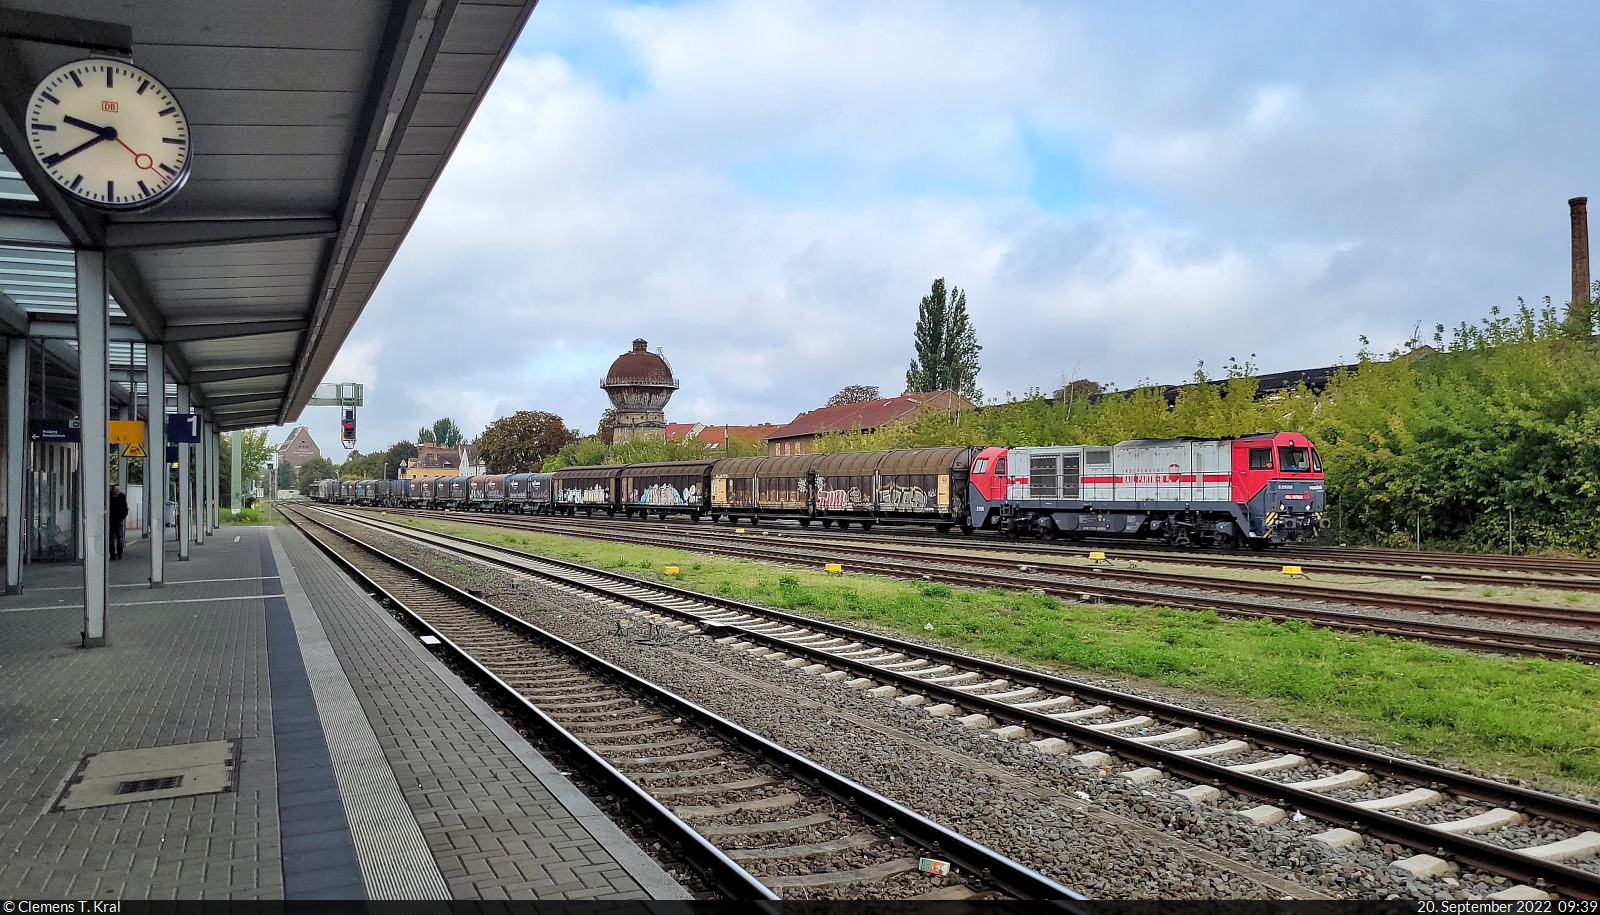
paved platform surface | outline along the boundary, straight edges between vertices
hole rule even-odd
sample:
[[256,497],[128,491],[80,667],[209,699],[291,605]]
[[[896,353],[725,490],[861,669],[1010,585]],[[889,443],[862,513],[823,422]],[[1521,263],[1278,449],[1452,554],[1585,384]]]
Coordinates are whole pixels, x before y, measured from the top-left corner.
[[[291,528],[224,528],[180,564],[169,542],[166,589],[146,588],[148,539],[129,543],[125,560],[111,563],[112,600],[106,649],[78,649],[81,626],[81,566],[29,565],[20,596],[0,597],[0,898],[685,899],[689,895],[511,728]],[[216,741],[239,741],[235,790],[72,810],[57,806],[87,754]]]

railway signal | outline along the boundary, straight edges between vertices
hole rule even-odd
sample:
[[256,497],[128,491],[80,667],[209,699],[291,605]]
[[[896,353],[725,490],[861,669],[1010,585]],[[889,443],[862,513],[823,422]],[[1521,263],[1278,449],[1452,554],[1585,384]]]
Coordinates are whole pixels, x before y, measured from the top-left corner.
[[341,444],[348,449],[354,447],[356,442],[356,408],[352,406],[344,406],[342,410],[342,416],[340,428],[341,436]]

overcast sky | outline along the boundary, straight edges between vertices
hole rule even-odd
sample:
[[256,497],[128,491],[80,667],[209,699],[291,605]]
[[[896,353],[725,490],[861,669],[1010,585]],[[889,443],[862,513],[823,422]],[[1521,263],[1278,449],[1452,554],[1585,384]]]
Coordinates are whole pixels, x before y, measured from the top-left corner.
[[[1411,335],[1546,295],[1564,303],[1569,287],[1567,197],[1600,191],[1600,65],[1593,50],[1600,6],[1592,3],[1431,2],[1198,4],[892,0],[726,0],[641,4],[610,0],[543,0],[327,379],[367,384],[360,445],[372,451],[448,414],[470,434],[516,409],[546,409],[591,432],[607,402],[597,386],[611,360],[639,336],[665,351],[683,385],[668,407],[668,421],[785,422],[852,382],[901,392],[918,300],[937,276],[965,289],[983,349],[980,385],[993,398],[1082,376],[1123,387],[1187,379],[1200,359],[1211,369],[1253,355],[1262,372],[1318,366],[1353,357],[1363,333],[1384,350]],[[333,410],[313,407],[302,416],[326,449],[337,448]]]

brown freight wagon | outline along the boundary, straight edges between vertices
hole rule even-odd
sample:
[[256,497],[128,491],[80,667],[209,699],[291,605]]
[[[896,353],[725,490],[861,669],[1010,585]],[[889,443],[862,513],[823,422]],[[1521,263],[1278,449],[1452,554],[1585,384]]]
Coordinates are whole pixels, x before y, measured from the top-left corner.
[[627,518],[636,514],[642,519],[653,513],[663,520],[670,514],[689,514],[692,520],[698,521],[701,515],[709,511],[710,474],[714,461],[707,461],[634,464],[623,467],[618,485],[619,503]]
[[506,474],[476,476],[469,478],[469,495],[470,509],[478,511],[502,511],[506,504],[505,484]]
[[743,516],[758,524],[761,518],[796,517],[803,527],[820,518],[824,527],[847,527],[852,521],[867,529],[878,523],[933,523],[942,533],[956,524],[970,530],[966,499],[968,474],[975,449],[968,447],[935,448],[730,459],[718,462],[712,469],[710,510],[714,521],[725,514],[732,522]]
[[875,523],[933,523],[941,533],[958,524],[970,528],[965,497],[971,460],[977,450],[966,446],[865,452],[848,452],[820,455],[813,468],[815,513],[826,528],[834,523],[844,528],[853,520],[867,530]]
[[603,511],[609,516],[614,516],[618,508],[618,481],[623,469],[623,465],[603,465],[565,468],[554,473],[555,512],[573,515],[580,511],[591,517],[596,511]]
[[440,478],[436,484],[435,499],[441,507],[462,510],[466,509],[470,496],[469,486],[470,478],[465,476],[455,476],[457,477]]
[[778,457],[754,457],[726,459],[716,462],[712,470],[710,510],[714,522],[725,515],[731,523],[747,516],[755,524],[761,518],[796,517],[803,526],[809,526],[812,516],[810,472],[819,455],[806,454]]

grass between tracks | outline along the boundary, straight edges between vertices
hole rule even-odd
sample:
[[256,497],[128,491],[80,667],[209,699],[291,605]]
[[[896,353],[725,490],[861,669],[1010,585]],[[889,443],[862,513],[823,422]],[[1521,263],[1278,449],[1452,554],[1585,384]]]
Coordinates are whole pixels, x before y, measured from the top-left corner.
[[[1370,739],[1488,771],[1524,777],[1553,777],[1589,790],[1600,786],[1600,668],[1569,662],[1489,656],[1381,636],[1337,633],[1298,621],[1226,620],[1214,613],[1157,607],[1065,604],[1049,596],[997,589],[972,590],[872,576],[837,574],[668,549],[419,519],[395,519],[525,551],[668,580],[690,589],[936,638],[953,645],[1053,666],[1136,677],[1162,685],[1253,701],[1255,715],[1279,715],[1329,732]],[[677,577],[661,571],[677,565]]]

